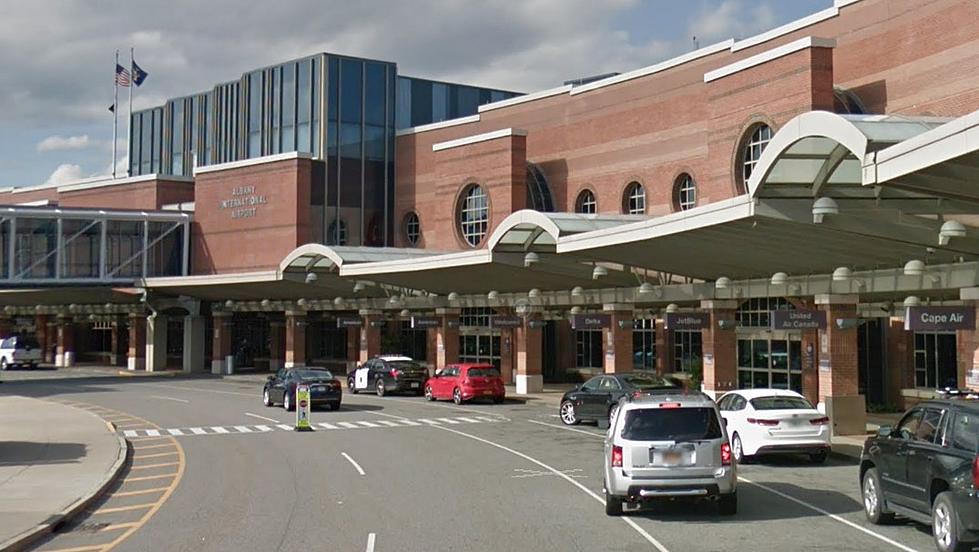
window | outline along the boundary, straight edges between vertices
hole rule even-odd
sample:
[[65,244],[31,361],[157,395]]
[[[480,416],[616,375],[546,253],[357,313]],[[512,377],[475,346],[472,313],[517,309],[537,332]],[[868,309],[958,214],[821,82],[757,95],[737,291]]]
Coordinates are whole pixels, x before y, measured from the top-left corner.
[[753,170],[766,146],[772,137],[772,128],[765,124],[757,124],[750,129],[746,139],[742,146],[740,158],[741,158],[741,184],[746,187]]
[[472,247],[477,247],[482,241],[486,234],[488,226],[488,199],[483,188],[477,184],[472,184],[465,189],[460,200],[458,215],[458,223],[464,240]]
[[619,383],[615,378],[611,377],[604,377],[599,387],[600,391],[615,391],[621,389],[621,385]]
[[655,319],[635,319],[633,323],[633,370],[655,370],[656,364]]
[[[478,334],[473,335],[468,334],[459,336],[460,344],[460,352],[459,361],[467,363],[471,363],[490,364],[499,370],[501,363],[500,340],[500,335]],[[458,374],[458,367],[455,372]]]
[[776,410],[793,409],[797,410],[802,409],[814,409],[813,405],[807,400],[801,397],[785,396],[768,396],[764,397],[758,397],[750,400],[752,407],[756,410]]
[[594,194],[591,190],[585,189],[579,193],[575,206],[575,212],[585,214],[595,214],[597,211],[597,202]]
[[942,416],[943,412],[940,410],[929,408],[924,411],[922,419],[915,433],[915,440],[921,442],[934,443],[935,439],[939,432],[938,429],[941,423]]
[[405,216],[404,227],[406,241],[412,245],[417,245],[420,235],[420,223],[418,215],[414,212],[410,212]]
[[623,209],[624,213],[632,215],[641,214],[645,214],[645,191],[643,185],[638,182],[632,182],[626,187],[623,204]]
[[702,335],[700,330],[676,330],[674,333],[674,372],[690,372],[693,368],[702,366]]
[[956,416],[953,426],[952,446],[970,453],[979,453],[979,415],[965,412],[959,412]]
[[601,368],[603,365],[602,342],[602,330],[579,330],[575,332],[576,344],[576,367],[581,368]]
[[601,383],[605,376],[595,376],[587,381],[582,385],[582,389],[589,392],[597,392]]
[[735,315],[739,327],[751,327],[768,328],[770,325],[770,311],[777,310],[790,310],[795,307],[785,298],[777,297],[752,298],[741,304]]
[[540,168],[536,165],[532,163],[527,163],[527,174],[526,178],[527,192],[527,199],[526,203],[527,207],[540,212],[553,212],[554,208],[553,201],[548,184],[544,175]]
[[916,409],[906,415],[899,424],[894,432],[899,438],[906,439],[910,439],[916,434],[921,421],[923,411],[920,409]]
[[699,407],[695,408],[679,408],[675,409],[653,408],[632,409],[627,412],[622,432],[623,439],[637,441],[672,441],[681,442],[711,439],[717,439],[722,436],[721,425],[712,407]]
[[460,318],[460,326],[465,327],[490,327],[490,319],[495,313],[491,308],[485,307],[469,307],[461,309]]
[[674,186],[674,201],[677,208],[682,211],[688,210],[696,205],[697,198],[696,195],[696,184],[693,178],[688,173],[683,173],[676,180]]
[[915,386],[932,389],[949,386],[953,388],[957,386],[957,374],[956,337],[955,333],[945,332],[916,332],[914,336],[915,348],[914,352]]
[[343,220],[335,219],[330,225],[328,229],[327,244],[330,245],[337,245],[342,246],[347,244],[347,225]]
[[738,358],[738,387],[742,389],[763,388],[789,389],[798,392],[802,391],[801,360],[801,342],[796,335],[788,339],[748,338],[739,339],[737,344]]

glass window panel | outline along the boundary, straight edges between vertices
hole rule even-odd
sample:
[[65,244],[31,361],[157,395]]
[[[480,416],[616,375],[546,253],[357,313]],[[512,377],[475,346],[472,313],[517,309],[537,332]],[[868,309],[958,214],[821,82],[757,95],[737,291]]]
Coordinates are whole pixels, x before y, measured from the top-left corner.
[[310,134],[311,130],[312,106],[311,104],[313,96],[311,76],[311,60],[305,60],[299,63],[297,81],[297,108],[296,112],[297,128],[297,136],[296,149],[299,151],[309,153],[311,152],[311,138]]
[[10,240],[10,221],[0,219],[0,279],[9,278],[10,276],[9,258]]
[[771,341],[771,368],[774,370],[788,370],[788,342],[785,340],[777,339]]
[[752,387],[757,388],[766,388],[770,386],[769,381],[769,373],[766,371],[752,371]]
[[801,372],[802,366],[801,340],[790,340],[790,363],[789,367],[792,372]]
[[171,119],[171,161],[170,174],[183,175],[183,154],[185,146],[184,141],[184,130],[185,126],[184,113],[184,101],[181,99],[172,102]]
[[751,368],[752,352],[751,340],[739,339],[737,344],[738,358],[738,367],[743,368]]
[[152,159],[151,170],[154,174],[161,172],[161,158],[163,127],[163,108],[157,108],[152,110],[152,126],[153,130],[152,135],[151,158]]
[[341,90],[340,111],[340,118],[342,122],[360,124],[362,120],[363,92],[363,62],[355,60],[343,59],[341,63],[341,71],[340,86]]
[[261,140],[261,129],[263,96],[262,92],[263,76],[262,72],[257,72],[248,75],[248,117],[247,121],[248,133],[248,158],[260,157],[262,155]]
[[117,221],[109,220],[107,224],[107,274],[113,278],[138,277],[141,273],[142,264],[141,251],[143,244],[143,223],[136,221]]
[[791,373],[789,376],[790,389],[799,393],[802,393],[802,378],[801,374],[797,373]]
[[771,372],[771,386],[776,389],[788,389],[789,387],[788,374],[783,372]]
[[312,89],[313,93],[312,100],[311,142],[311,152],[317,155],[320,145],[320,115],[321,111],[320,102],[320,94],[318,90],[320,86],[320,79],[317,72],[319,69],[319,63],[315,59],[310,61],[312,72],[311,77]]
[[147,277],[164,276],[180,276],[182,263],[182,225],[166,222],[150,222],[149,227],[149,233],[148,237],[149,249],[147,253]]
[[738,370],[738,387],[742,389],[748,389],[752,388],[752,372],[749,370]]
[[757,369],[769,369],[769,344],[767,340],[752,340],[753,356],[752,366]]
[[139,174],[150,174],[152,170],[152,116],[151,111],[146,111],[139,114],[141,130],[140,161],[140,170]]
[[62,223],[62,238],[64,246],[62,257],[62,276],[68,278],[99,278],[99,262],[101,225],[97,221],[88,220],[64,219]]
[[386,65],[377,63],[367,63],[365,69],[366,90],[365,123],[369,125],[384,127],[386,116]]
[[16,225],[15,248],[15,275],[25,279],[50,279],[55,277],[56,273],[57,223],[55,219],[42,219],[18,218]]
[[294,151],[296,144],[295,138],[296,126],[296,64],[290,63],[283,66],[281,73],[282,82],[281,89],[281,151],[286,152]]

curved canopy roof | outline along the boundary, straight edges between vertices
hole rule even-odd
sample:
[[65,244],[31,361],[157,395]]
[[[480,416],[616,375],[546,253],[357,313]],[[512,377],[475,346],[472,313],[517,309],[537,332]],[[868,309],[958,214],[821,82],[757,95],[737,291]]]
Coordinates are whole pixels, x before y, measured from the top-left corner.
[[505,218],[489,237],[487,248],[492,251],[524,251],[539,250],[552,251],[560,237],[613,227],[643,219],[645,217],[630,215],[605,215],[550,212],[546,213],[525,209],[513,213]]

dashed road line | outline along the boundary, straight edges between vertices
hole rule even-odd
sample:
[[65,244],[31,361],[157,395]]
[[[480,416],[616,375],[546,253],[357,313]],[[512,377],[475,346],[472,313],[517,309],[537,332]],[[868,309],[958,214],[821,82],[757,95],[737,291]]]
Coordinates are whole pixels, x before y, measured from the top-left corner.
[[553,424],[528,419],[527,422],[535,424],[555,428],[573,432],[580,433],[604,439],[605,435],[585,430]]
[[163,396],[151,396],[151,398],[162,400],[167,400],[177,402],[185,403],[189,403],[190,401],[189,400],[171,397]]
[[365,476],[366,474],[362,467],[351,457],[345,452],[341,452],[341,454],[356,470],[361,476]]
[[366,548],[366,552],[374,552],[375,543],[376,539],[376,533],[369,533]]
[[275,419],[255,414],[249,412],[245,412],[244,415],[263,420],[274,423],[280,423],[280,420]]

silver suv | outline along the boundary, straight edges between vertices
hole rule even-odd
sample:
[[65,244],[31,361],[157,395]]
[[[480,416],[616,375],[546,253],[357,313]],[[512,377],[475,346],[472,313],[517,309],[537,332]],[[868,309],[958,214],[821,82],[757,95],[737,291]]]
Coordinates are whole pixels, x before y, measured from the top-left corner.
[[707,395],[699,392],[688,393],[681,390],[658,390],[622,400],[613,415],[605,441],[604,478],[606,513],[613,516],[640,509],[642,503],[660,498],[702,498],[716,501],[718,512],[723,516],[737,513],[737,475],[727,433],[715,404]]

